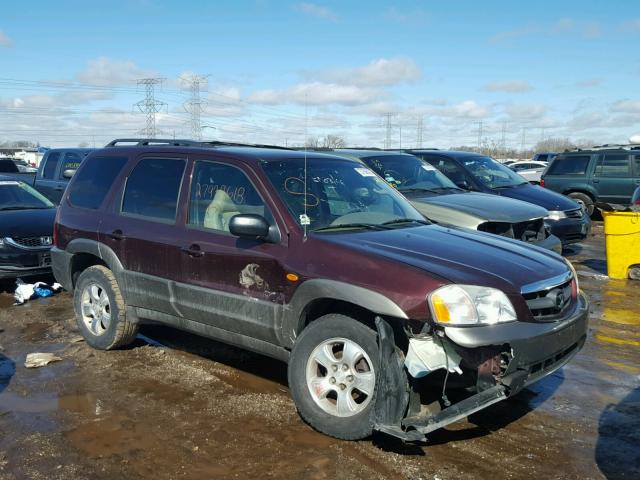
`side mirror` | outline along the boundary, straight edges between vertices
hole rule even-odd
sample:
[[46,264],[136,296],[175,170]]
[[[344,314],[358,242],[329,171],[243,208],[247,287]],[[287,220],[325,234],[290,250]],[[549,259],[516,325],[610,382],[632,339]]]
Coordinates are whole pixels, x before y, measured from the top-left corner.
[[233,235],[241,238],[254,239],[265,239],[269,233],[269,225],[265,218],[257,214],[240,214],[232,217],[229,223],[229,232]]
[[65,169],[63,172],[63,177],[67,179],[70,179],[75,174],[76,170],[77,169]]

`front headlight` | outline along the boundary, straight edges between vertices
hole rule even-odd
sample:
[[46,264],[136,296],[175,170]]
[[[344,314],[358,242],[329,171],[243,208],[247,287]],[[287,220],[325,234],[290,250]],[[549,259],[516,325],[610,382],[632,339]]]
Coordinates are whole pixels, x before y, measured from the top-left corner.
[[567,218],[566,212],[562,211],[548,211],[549,215],[545,218],[547,219],[556,221],[558,220]]
[[512,321],[516,320],[516,314],[513,306],[505,294],[501,291],[493,288],[468,285],[447,285],[436,290],[429,295],[428,301],[434,320],[439,324],[452,326],[487,325]]
[[1,238],[0,236],[0,246],[1,248],[4,244],[4,238]]
[[572,264],[568,259],[564,258],[565,261],[568,266],[572,272],[573,276],[572,289],[572,294],[575,299],[580,290],[579,288],[579,284],[577,272]]

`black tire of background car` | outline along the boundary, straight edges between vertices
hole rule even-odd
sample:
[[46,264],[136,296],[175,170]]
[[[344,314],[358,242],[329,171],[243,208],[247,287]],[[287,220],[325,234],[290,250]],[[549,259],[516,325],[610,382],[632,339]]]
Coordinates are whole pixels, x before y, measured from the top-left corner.
[[584,193],[578,192],[570,192],[568,196],[579,203],[584,206],[589,216],[593,214],[595,207],[593,200],[590,196]]
[[[328,314],[314,321],[304,330],[298,338],[291,353],[288,370],[288,380],[290,391],[299,413],[303,420],[315,429],[330,436],[345,440],[358,440],[370,436],[373,430],[372,410],[375,404],[380,375],[379,357],[376,332],[353,318],[338,314]],[[337,417],[325,412],[315,403],[308,390],[306,378],[306,370],[307,362],[315,347],[324,341],[335,337],[339,337],[351,340],[365,350],[371,360],[376,377],[376,386],[370,402],[363,411],[351,417]],[[397,368],[393,365],[388,366],[384,368]]]
[[[115,278],[111,270],[101,265],[96,265],[88,268],[81,273],[77,281],[74,292],[74,307],[76,315],[76,321],[79,329],[88,344],[94,348],[102,350],[111,350],[131,344],[135,339],[138,329],[138,324],[127,320],[126,315],[126,306]],[[85,286],[90,283],[96,283],[105,290],[109,298],[111,313],[111,322],[108,329],[101,335],[95,335],[88,330],[82,319],[81,310],[82,293]]]

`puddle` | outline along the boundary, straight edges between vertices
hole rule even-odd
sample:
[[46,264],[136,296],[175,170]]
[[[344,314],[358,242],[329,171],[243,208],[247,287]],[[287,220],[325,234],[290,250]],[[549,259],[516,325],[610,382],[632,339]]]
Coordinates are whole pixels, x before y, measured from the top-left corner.
[[31,394],[26,397],[13,392],[6,391],[0,394],[0,414],[10,413],[42,413],[58,411],[64,411],[83,414],[92,416],[99,415],[103,412],[103,408],[102,403],[91,394],[76,394],[61,396],[59,397],[53,394]]

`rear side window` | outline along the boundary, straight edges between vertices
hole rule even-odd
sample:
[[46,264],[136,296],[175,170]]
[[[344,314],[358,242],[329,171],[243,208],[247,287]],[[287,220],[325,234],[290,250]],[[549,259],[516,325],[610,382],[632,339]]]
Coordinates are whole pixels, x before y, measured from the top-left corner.
[[63,165],[60,171],[60,178],[64,178],[63,175],[64,171],[68,169],[77,170],[79,167],[83,157],[79,154],[75,152],[66,152],[64,158]]
[[464,170],[453,160],[447,158],[441,157],[423,157],[423,159],[435,167],[444,174],[451,180],[456,184],[460,184],[466,180],[466,176]]
[[116,177],[128,160],[126,157],[90,157],[76,174],[73,179],[69,187],[69,200],[72,205],[79,207],[91,209],[98,209],[109,191]]
[[637,155],[633,157],[634,159],[634,165],[635,175],[636,177],[640,177],[640,155]]
[[185,161],[180,159],[147,158],[140,161],[128,177],[121,210],[123,213],[145,217],[161,221],[170,222],[175,221],[177,208],[177,203],[185,165]]
[[590,161],[591,156],[585,155],[573,155],[571,156],[559,156],[554,159],[546,174],[549,175],[585,175]]
[[620,177],[624,178],[630,176],[629,156],[625,154],[607,154],[598,163],[595,174],[598,176],[609,177]]
[[48,179],[54,179],[56,170],[61,156],[61,152],[52,152],[48,157],[44,167],[43,174],[43,178]]

